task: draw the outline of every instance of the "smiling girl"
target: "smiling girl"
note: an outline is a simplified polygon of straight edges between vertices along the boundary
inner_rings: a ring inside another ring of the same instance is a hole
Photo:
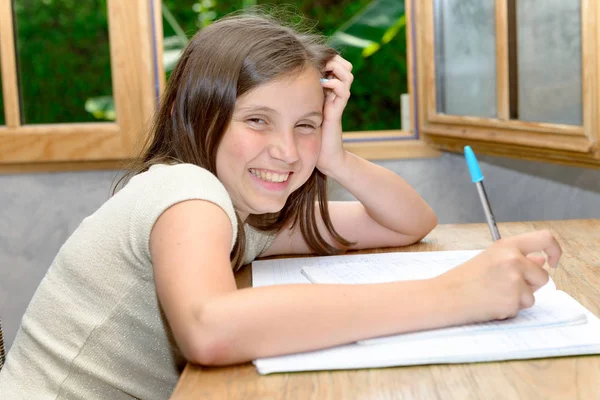
[[[266,17],[248,15],[225,18],[200,31],[190,42],[169,81],[142,156],[124,179],[125,186],[92,215],[85,219],[61,249],[32,300],[0,376],[0,392],[8,398],[124,398],[163,399],[169,396],[186,361],[212,366],[239,363],[260,357],[318,349],[369,337],[507,317],[533,304],[533,292],[547,281],[548,275],[540,266],[544,260],[527,254],[544,249],[555,266],[561,251],[550,233],[540,232],[500,240],[474,259],[439,277],[428,280],[367,285],[298,285],[237,289],[233,271],[259,256],[308,253],[335,254],[350,249],[409,245],[420,240],[436,226],[436,215],[420,196],[398,175],[343,150],[341,116],[351,92],[352,66],[316,36],[297,32]],[[334,179],[358,200],[350,202],[327,202],[326,178]]]

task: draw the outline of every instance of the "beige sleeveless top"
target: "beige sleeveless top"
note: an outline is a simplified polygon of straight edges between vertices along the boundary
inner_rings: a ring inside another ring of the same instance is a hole
[[[219,205],[228,215],[233,227],[232,244],[236,239],[237,222],[231,200],[222,184],[208,171],[190,164],[156,165],[146,172],[136,176],[92,215],[84,220],[62,247],[37,290],[23,318],[21,327],[9,352],[5,366],[0,372],[0,399],[165,399],[169,397],[186,362],[175,344],[157,298],[149,247],[150,232],[158,217],[169,207],[179,202],[192,199],[203,199]],[[245,226],[247,237],[246,262],[250,262],[271,244],[273,237]]]

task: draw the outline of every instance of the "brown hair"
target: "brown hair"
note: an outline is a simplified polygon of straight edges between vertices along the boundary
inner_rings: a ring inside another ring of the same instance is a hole
[[[191,163],[206,169],[216,175],[216,150],[231,120],[237,98],[256,87],[269,81],[287,76],[308,67],[313,67],[322,73],[327,62],[338,53],[326,44],[321,36],[300,32],[269,16],[256,14],[243,14],[226,17],[204,28],[195,35],[185,49],[169,80],[153,122],[150,133],[141,155],[114,187],[113,193],[133,176],[146,170],[154,164],[169,163]],[[315,169],[305,184],[292,193],[281,211],[276,213],[249,216],[246,222],[260,231],[275,232],[288,225],[293,227],[299,224],[300,230],[310,249],[319,254],[335,254],[352,244],[335,231],[328,212],[326,176]],[[244,262],[245,234],[243,226],[238,217],[237,241],[231,253],[232,264],[236,269]],[[316,214],[316,202],[327,230],[338,246],[332,246],[327,243],[318,230]]]

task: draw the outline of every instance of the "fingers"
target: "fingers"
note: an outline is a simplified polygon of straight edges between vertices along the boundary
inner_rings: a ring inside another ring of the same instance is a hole
[[[353,82],[354,78],[351,72],[353,65],[339,56],[337,56],[326,64],[324,71],[324,74],[328,81],[323,82],[323,87],[331,89],[339,96],[345,98],[349,98],[349,92],[352,81]]]
[[[533,292],[530,288],[529,290],[523,291],[521,295],[520,302],[520,309],[524,309],[532,307],[535,303],[535,295],[534,297]]]
[[[343,69],[349,71],[347,72],[352,72],[353,65],[349,62],[337,54],[336,56],[327,63],[324,69],[325,72],[332,71],[333,69],[333,65],[337,65]]]
[[[523,269],[522,267],[523,276],[525,280],[531,288],[535,291],[544,285],[548,282],[549,278],[548,272],[542,268],[543,263],[539,264],[538,262],[532,261],[530,257],[526,257],[523,261]]]
[[[349,99],[350,95],[349,87],[343,82],[337,79],[331,79],[326,82],[322,82],[323,87],[332,90],[326,94],[326,102],[332,102],[338,98],[346,100]]]
[[[562,251],[558,243],[551,232],[546,230],[527,233],[501,240],[500,246],[506,245],[517,248],[522,254],[526,255],[542,251],[548,256],[548,264],[552,267],[557,267]]]
[[[527,257],[529,259],[541,267],[543,267],[544,266],[546,262],[546,258],[544,256],[532,254],[528,254]]]
[[[341,63],[346,66],[347,69],[351,71],[353,67],[353,65],[348,61],[339,55],[336,55],[333,59]]]
[[[325,120],[335,120],[340,119],[344,109],[350,96],[350,87],[354,78],[351,72],[352,66],[349,62],[338,56],[337,56],[325,65],[324,74],[328,80],[322,80],[322,87],[327,89],[325,98],[326,110]]]
[[[335,58],[328,62],[324,70],[326,78],[330,79],[335,78],[339,79],[340,81],[347,82],[348,84],[352,83],[354,78],[351,72],[353,66],[345,60],[339,58]]]

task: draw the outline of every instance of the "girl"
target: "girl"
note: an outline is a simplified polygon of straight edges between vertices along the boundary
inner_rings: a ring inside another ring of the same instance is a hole
[[[30,304],[0,377],[0,392],[8,398],[168,398],[186,361],[207,365],[226,365],[273,355],[317,349],[381,335],[508,317],[533,304],[533,292],[548,280],[541,258],[526,256],[544,249],[555,266],[561,251],[551,234],[543,231],[501,240],[468,262],[439,277],[428,280],[370,285],[292,285],[236,290],[233,270],[261,255],[312,253],[333,254],[349,249],[408,245],[421,239],[437,225],[434,212],[405,181],[392,172],[346,152],[342,145],[341,115],[350,95],[351,65],[315,36],[294,31],[266,17],[246,15],[223,19],[200,31],[191,41],[171,77],[155,119],[149,142],[139,162],[125,178],[126,185],[91,216],[85,219],[61,249]],[[357,198],[356,202],[327,202],[326,177],[333,178]]]

